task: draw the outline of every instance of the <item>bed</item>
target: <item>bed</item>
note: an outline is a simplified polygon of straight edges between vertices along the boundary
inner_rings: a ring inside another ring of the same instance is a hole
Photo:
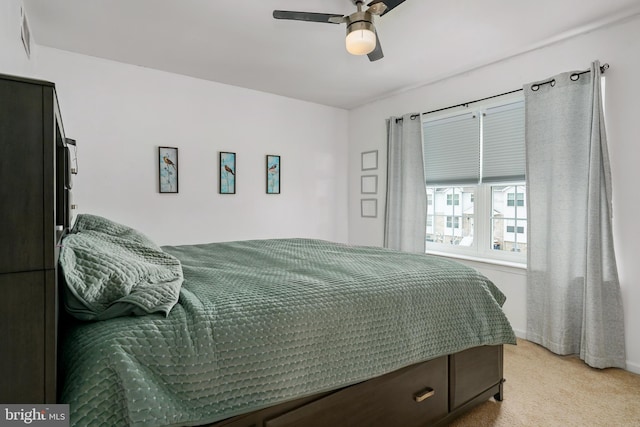
[[[419,254],[410,254],[381,248],[352,246],[314,239],[275,239],[159,247],[140,232],[102,217],[79,214],[72,231],[63,239],[59,260],[63,278],[65,316],[60,341],[61,403],[69,403],[71,425],[154,426],[201,425],[243,427],[395,425],[416,426],[444,424],[473,406],[492,397],[502,400],[502,344],[515,344],[515,336],[501,308],[505,298],[495,285],[476,271],[451,260]]]

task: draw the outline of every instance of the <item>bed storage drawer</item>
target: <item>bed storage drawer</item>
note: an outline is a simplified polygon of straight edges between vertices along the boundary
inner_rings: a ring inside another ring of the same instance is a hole
[[[296,426],[315,427],[360,425],[373,426],[384,426],[401,425],[405,427],[422,426],[432,420],[438,419],[446,415],[448,410],[448,399],[447,372],[448,359],[446,356],[408,367],[397,372],[392,378],[384,380],[378,378],[374,380],[344,389],[267,421],[265,427],[291,427]]]
[[[501,345],[495,346],[485,346],[472,348],[450,356],[450,407],[452,411],[462,406],[480,394],[492,389],[488,396],[496,394],[502,383],[503,367],[503,349]]]

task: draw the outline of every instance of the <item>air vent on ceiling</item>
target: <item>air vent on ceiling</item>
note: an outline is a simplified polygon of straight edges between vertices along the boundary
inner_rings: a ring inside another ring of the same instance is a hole
[[[31,44],[31,37],[25,10],[21,7],[21,37],[23,44],[24,48],[28,58],[30,58]]]

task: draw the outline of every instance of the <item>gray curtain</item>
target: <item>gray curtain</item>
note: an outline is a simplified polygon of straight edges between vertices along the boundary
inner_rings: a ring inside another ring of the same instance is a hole
[[[426,222],[427,203],[422,150],[422,125],[419,114],[407,114],[400,118],[392,117],[387,120],[388,141],[387,182],[387,189],[385,223],[385,247],[409,252],[425,252]]]
[[[581,74],[569,72],[558,75],[544,82],[529,84],[524,87],[526,111],[526,140],[528,211],[527,339],[540,344],[559,354],[579,354],[580,358],[594,368],[625,367],[623,310],[612,237],[612,189],[606,136],[602,108],[600,64],[596,61],[589,72]]]

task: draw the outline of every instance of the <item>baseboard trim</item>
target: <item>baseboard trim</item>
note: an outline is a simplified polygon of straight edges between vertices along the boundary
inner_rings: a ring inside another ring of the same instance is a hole
[[[521,330],[517,329],[513,329],[515,334],[517,338],[524,339],[526,340],[526,331]]]
[[[627,360],[626,363],[626,370],[633,373],[638,374],[640,374],[640,364],[634,363],[631,362]]]
[[[628,360],[625,362],[626,366],[625,370],[636,374],[640,374],[640,364],[632,362]],[[526,331],[519,330],[514,328],[514,332],[517,338],[525,340],[527,340],[526,335]]]

